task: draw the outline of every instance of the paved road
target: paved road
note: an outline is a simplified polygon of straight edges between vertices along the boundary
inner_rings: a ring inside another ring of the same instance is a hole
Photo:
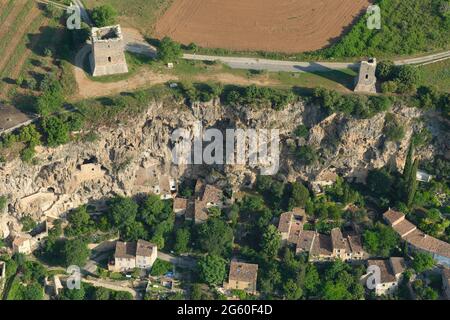
[[[188,54],[184,54],[182,58],[189,60],[212,61],[219,61],[235,69],[241,69],[264,70],[274,72],[282,71],[291,72],[320,72],[333,70],[352,69],[357,70],[359,67],[359,63],[326,62],[312,62],[290,61],[273,60],[265,59],[238,57],[231,57],[204,55]],[[427,64],[448,59],[450,58],[450,51],[448,51],[425,56],[393,61],[397,65]]]
[[[84,5],[81,0],[73,0],[74,4],[80,7],[81,15],[82,20],[88,24],[88,25],[92,26],[94,25]]]
[[[196,261],[194,258],[186,256],[181,256],[179,257],[168,254],[158,251],[158,258],[164,261],[170,262],[174,264],[174,265],[182,268],[195,269],[196,265]]]

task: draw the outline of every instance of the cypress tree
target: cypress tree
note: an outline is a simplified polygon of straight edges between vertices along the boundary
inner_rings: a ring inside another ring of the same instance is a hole
[[[410,178],[412,168],[413,164],[414,148],[413,142],[411,140],[408,150],[408,152],[403,172],[403,176],[406,182],[407,180],[407,183]]]
[[[416,158],[413,164],[409,178],[407,182],[408,193],[407,194],[407,205],[410,209],[413,203],[414,197],[416,193],[418,182],[416,177],[419,165],[419,160],[417,159]]]

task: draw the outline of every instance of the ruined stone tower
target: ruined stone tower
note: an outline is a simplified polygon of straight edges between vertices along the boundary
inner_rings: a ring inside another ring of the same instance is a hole
[[[100,28],[92,28],[91,41],[92,39],[92,46],[91,65],[93,76],[100,76],[127,73],[128,69],[124,52],[125,48],[123,37],[121,30],[120,25],[110,26]]]
[[[355,87],[354,91],[357,92],[376,93],[376,81],[377,81],[375,73],[377,65],[376,59],[372,58],[367,61],[362,61],[360,67],[359,74],[355,80]]]

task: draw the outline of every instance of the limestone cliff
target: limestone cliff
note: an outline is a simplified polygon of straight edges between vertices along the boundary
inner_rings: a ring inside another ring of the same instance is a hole
[[[236,107],[224,107],[217,101],[205,104],[195,104],[191,107],[166,103],[152,104],[143,115],[122,122],[116,126],[98,128],[98,140],[94,142],[75,142],[55,148],[38,147],[36,165],[24,164],[19,160],[0,165],[0,195],[7,195],[9,202],[8,210],[0,218],[0,236],[7,236],[9,229],[19,228],[14,221],[24,215],[30,215],[37,220],[47,215],[56,217],[79,205],[88,203],[102,209],[104,199],[116,194],[131,195],[151,191],[155,179],[164,172],[178,179],[185,177],[206,177],[221,186],[231,186],[235,191],[243,184],[254,181],[256,170],[246,167],[214,166],[214,170],[206,166],[196,166],[178,167],[172,164],[170,133],[177,128],[193,129],[197,121],[202,121],[204,127],[233,128],[268,128],[280,130],[282,142],[298,145],[306,143],[317,149],[321,156],[320,163],[309,166],[300,165],[286,147],[282,147],[281,168],[278,175],[281,179],[313,181],[326,171],[363,179],[367,169],[389,165],[402,167],[409,140],[413,132],[421,129],[427,123],[418,119],[426,119],[419,110],[398,106],[392,110],[406,127],[406,138],[400,143],[386,142],[383,135],[384,113],[367,120],[359,120],[336,114],[325,118],[319,107],[298,102],[280,111],[262,108]],[[435,138],[434,143],[419,152],[426,159],[437,153],[442,153],[448,137],[437,128],[431,128]],[[297,126],[302,123],[312,128],[308,140],[294,137],[292,133]]]

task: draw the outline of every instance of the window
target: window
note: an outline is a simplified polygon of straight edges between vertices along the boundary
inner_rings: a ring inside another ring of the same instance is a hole
[[[108,61],[111,62],[112,62],[112,58],[110,57],[108,57]]]

